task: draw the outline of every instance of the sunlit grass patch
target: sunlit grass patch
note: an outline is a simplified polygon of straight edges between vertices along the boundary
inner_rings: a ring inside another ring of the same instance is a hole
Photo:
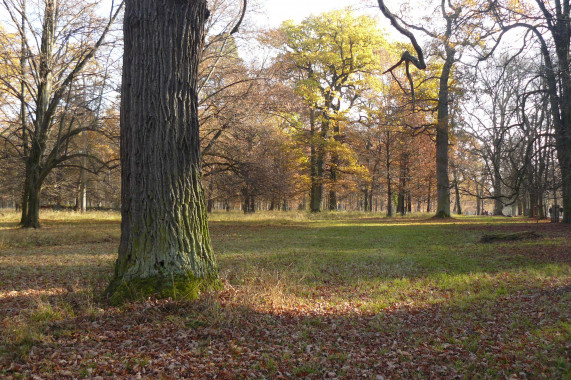
[[[42,209],[40,212],[40,221],[73,223],[76,222],[90,222],[100,223],[106,221],[120,222],[121,217],[119,211],[94,211],[82,212],[70,210],[71,211],[59,211],[47,209]],[[10,209],[0,209],[0,223],[7,224],[18,224],[21,216],[21,212]]]
[[[19,247],[40,247],[88,243],[107,243],[117,241],[120,235],[119,227],[120,219],[120,214],[116,212],[110,212],[92,211],[85,213],[62,211],[42,211],[40,221],[43,227],[39,229],[23,229],[18,226],[19,214],[13,211],[0,213],[0,250]]]

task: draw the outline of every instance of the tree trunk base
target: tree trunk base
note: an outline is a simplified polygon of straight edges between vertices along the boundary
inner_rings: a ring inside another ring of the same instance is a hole
[[[23,222],[25,223],[20,223],[21,228],[28,229],[28,228],[32,228],[36,229],[41,228],[41,224],[40,226],[39,222],[35,223],[31,223]]]
[[[451,215],[446,213],[445,211],[441,210],[435,214],[433,218],[443,219],[446,218],[451,218]]]
[[[21,228],[25,228],[26,229],[31,228],[38,229],[36,228],[41,228],[41,225],[38,220],[29,216],[22,220],[21,220],[19,224]]]
[[[168,277],[156,276],[145,278],[139,278],[126,281],[122,279],[113,279],[104,293],[111,305],[118,306],[123,304],[130,299],[134,301],[145,299],[152,296],[159,298],[171,298],[174,300],[193,300],[199,297],[201,293],[208,291],[222,289],[222,284],[216,275],[209,278],[197,278],[191,274]]]

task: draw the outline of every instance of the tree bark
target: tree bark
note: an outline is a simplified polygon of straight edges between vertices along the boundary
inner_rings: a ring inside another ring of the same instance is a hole
[[[40,178],[39,168],[38,164],[32,164],[28,171],[28,176],[25,180],[26,188],[24,192],[23,204],[23,211],[25,208],[25,214],[23,214],[20,224],[23,228],[39,228],[40,226],[39,220],[40,200],[41,183]]]
[[[462,214],[462,210],[460,198],[460,194],[459,189],[458,182],[455,178],[454,182],[455,194],[455,210],[458,215],[460,215]]]
[[[407,194],[407,211],[408,213],[412,213],[412,197],[409,191]]]
[[[372,184],[371,183],[371,188],[369,189],[368,198],[368,203],[369,207],[367,211],[372,212],[373,212],[373,200],[374,188]],[[376,180],[373,176],[373,183],[377,182],[376,181]],[[375,201],[375,212],[376,210],[376,199]]]
[[[310,160],[311,185],[310,192],[310,212],[321,212],[321,206],[323,190],[322,178],[323,174],[323,157],[322,150],[319,145],[320,144],[317,140],[315,121],[315,111],[312,107],[310,111],[310,147],[311,145]]]
[[[329,193],[329,205],[328,210],[333,211],[337,210],[337,194],[335,190],[330,190]],[[332,170],[331,175],[332,175],[331,180],[333,186],[337,179],[336,177],[335,170]]]
[[[432,188],[431,186],[432,182],[429,178],[428,188],[427,205],[426,212],[429,213],[430,213],[431,209],[431,198]]]
[[[392,198],[392,192],[391,175],[390,171],[391,165],[390,153],[391,155],[390,142],[390,132],[391,131],[387,130],[385,146],[385,166],[386,170],[387,188],[387,217],[393,217]]]
[[[563,223],[571,224],[571,74],[569,68],[571,63],[570,48],[571,35],[570,8],[569,0],[564,2],[564,10],[563,14],[558,14],[556,22],[551,30],[553,36],[560,74],[559,82],[561,87],[559,98],[559,116],[553,108],[552,110],[555,122],[556,149],[559,162],[562,179]],[[550,90],[550,95],[552,102],[552,108],[556,106],[557,90],[552,81],[548,80],[548,84],[551,83]],[[550,74],[554,73],[552,69]]]
[[[340,164],[340,158],[336,148],[331,152],[330,175],[331,185],[331,189],[329,193],[329,210],[333,211],[337,210],[338,206],[338,200],[336,188],[337,183],[338,179],[338,168]],[[339,121],[335,120],[333,123],[333,138],[338,144],[339,140]],[[331,101],[325,102],[334,112],[338,112],[340,110],[338,108],[333,106]],[[328,123],[332,122],[330,118],[327,115],[326,119]]]
[[[535,191],[530,191],[529,194],[529,205],[528,212],[526,216],[530,218],[535,218],[537,215],[537,199]]]
[[[28,157],[28,147],[27,114],[25,98],[26,96],[26,83],[25,78],[26,74],[27,54],[27,49],[25,39],[21,37],[20,64],[21,77],[20,84],[20,113],[22,132],[22,142],[24,157]],[[22,192],[22,204],[20,225],[23,225],[27,217],[28,181],[29,175],[28,164],[25,160],[25,175]],[[22,0],[22,8],[21,31],[23,37],[26,33],[26,0]]]
[[[493,181],[494,189],[493,194],[494,192],[494,208],[493,215],[503,215],[503,210],[504,206],[502,200],[502,187],[500,170],[499,166],[499,162],[494,163],[494,176]],[[499,161],[499,158],[495,160]],[[496,148],[496,150],[498,149],[500,148]]]
[[[448,82],[455,58],[455,52],[447,42],[446,49],[446,59],[441,72],[437,113],[436,154],[437,200],[436,217],[446,218],[450,217],[450,189],[448,171],[449,120],[449,87]]]
[[[400,165],[399,186],[398,190],[397,213],[400,213],[402,217],[407,213],[406,197],[407,193],[406,189],[407,185],[408,167],[408,152],[402,151],[400,159]]]
[[[399,189],[397,201],[397,207],[396,212],[401,214],[401,216],[404,216],[406,212],[405,203],[405,194],[402,190],[402,178],[399,187]]]
[[[23,193],[21,226],[25,228],[40,228],[39,214],[42,179],[42,169],[41,164],[42,154],[45,150],[47,139],[47,133],[50,126],[51,118],[48,111],[53,85],[53,53],[55,41],[56,17],[56,5],[54,0],[46,0],[40,49],[39,70],[39,82],[36,103],[36,118],[34,122],[35,131],[26,159],[26,189]]]
[[[120,303],[125,298],[138,298],[154,294],[161,297],[178,297],[193,298],[203,289],[218,285],[217,266],[214,257],[208,229],[206,207],[200,179],[201,175],[197,94],[198,67],[204,39],[204,24],[209,15],[206,0],[179,1],[127,0],[124,19],[124,51],[121,108],[122,217],[120,246],[114,276],[106,292],[113,303]]]

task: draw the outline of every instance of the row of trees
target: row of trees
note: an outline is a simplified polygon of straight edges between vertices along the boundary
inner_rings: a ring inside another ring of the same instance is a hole
[[[389,214],[413,210],[434,211],[443,216],[450,216],[451,198],[456,212],[463,211],[461,199],[472,200],[469,211],[482,213],[481,199],[492,199],[494,214],[501,214],[505,206],[516,205],[520,213],[542,217],[549,204],[558,203],[557,190],[565,197],[566,176],[561,176],[566,140],[554,117],[548,77],[555,64],[539,57],[528,33],[520,50],[514,53],[497,46],[507,30],[520,26],[537,31],[542,25],[507,24],[509,7],[497,3],[471,7],[460,2],[438,4],[423,21],[404,18],[406,7],[393,14],[380,2],[382,12],[411,40],[419,55],[402,54],[407,70],[398,70],[395,64],[406,45],[388,42],[373,19],[344,10],[307,18],[300,25],[288,21],[276,30],[257,34],[261,44],[275,50],[272,62],[264,67],[243,60],[238,53],[238,43],[230,29],[242,15],[239,8],[220,0],[210,5],[215,16],[205,23],[207,41],[198,71],[198,101],[205,190],[209,209],[239,207],[250,213],[263,204],[269,209],[307,208],[313,211],[343,209],[384,210]],[[22,206],[22,225],[39,226],[40,193],[46,204],[78,208],[119,206],[117,51],[122,44],[111,28],[123,4],[115,5],[107,17],[101,17],[95,2],[81,5],[46,0],[44,9],[29,9],[25,0],[3,2],[12,22],[11,29],[3,28],[3,166],[2,198]],[[429,46],[423,53],[410,30],[427,35]],[[410,72],[409,63],[426,70]]]
[[[561,172],[554,157],[554,137],[550,132],[549,106],[545,102],[544,83],[533,46],[529,44],[514,54],[507,49],[486,48],[481,34],[469,41],[467,31],[483,27],[483,17],[475,24],[475,11],[464,12],[440,7],[435,17],[443,15],[450,40],[455,49],[451,67],[446,67],[446,45],[439,40],[434,43],[424,64],[425,72],[409,73],[413,87],[408,90],[406,74],[389,67],[403,48],[400,44],[388,43],[370,19],[342,11],[308,18],[300,24],[286,23],[279,29],[263,35],[262,42],[278,50],[270,70],[248,74],[253,81],[261,76],[266,79],[249,86],[251,97],[232,98],[233,105],[252,112],[250,117],[243,117],[239,128],[250,128],[259,115],[265,115],[265,134],[274,131],[272,140],[280,145],[271,149],[280,158],[287,150],[290,164],[286,168],[270,165],[267,138],[260,139],[257,146],[250,138],[242,145],[238,136],[232,134],[223,154],[218,152],[217,170],[207,171],[210,202],[224,208],[243,195],[243,211],[252,211],[252,198],[263,198],[268,208],[275,209],[279,198],[295,201],[294,206],[318,211],[322,209],[353,208],[372,210],[373,200],[391,215],[395,205],[401,213],[411,209],[435,211],[444,216],[450,215],[450,191],[456,213],[463,209],[460,198],[474,199],[471,212],[482,213],[482,199],[491,199],[493,214],[502,214],[506,206],[514,206],[514,213],[543,217],[548,209],[547,195],[557,204],[557,190],[561,188]],[[453,31],[458,34],[461,25],[464,38],[452,41]],[[438,34],[417,26],[435,40]],[[230,147],[233,152],[231,160],[224,160]],[[212,162],[206,154],[205,162],[208,170]],[[398,22],[413,25],[389,13]],[[252,127],[253,136],[261,136],[257,129]],[[384,75],[388,67],[394,78]],[[208,154],[217,155],[216,145]],[[459,61],[462,56],[468,56],[467,62]],[[434,160],[436,149],[441,160]]]

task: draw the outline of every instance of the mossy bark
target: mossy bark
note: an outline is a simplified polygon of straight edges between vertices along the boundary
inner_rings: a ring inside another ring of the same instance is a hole
[[[113,305],[120,305],[129,300],[138,300],[153,296],[159,298],[166,298],[190,300],[197,298],[201,292],[221,289],[221,283],[217,276],[202,278],[197,278],[191,273],[184,275],[173,275],[169,278],[165,276],[160,275],[143,278],[137,278],[119,281],[112,284],[112,290],[110,293],[109,302]]]
[[[197,75],[203,41],[204,24],[209,14],[205,0],[179,1],[128,0],[125,5],[124,32],[125,47],[121,101],[122,226],[119,256],[116,262],[114,276],[106,292],[115,304],[126,298],[138,298],[153,294],[160,297],[171,297],[177,294],[193,299],[199,291],[218,285],[217,268],[208,231],[206,206],[201,181],[197,95]]]

